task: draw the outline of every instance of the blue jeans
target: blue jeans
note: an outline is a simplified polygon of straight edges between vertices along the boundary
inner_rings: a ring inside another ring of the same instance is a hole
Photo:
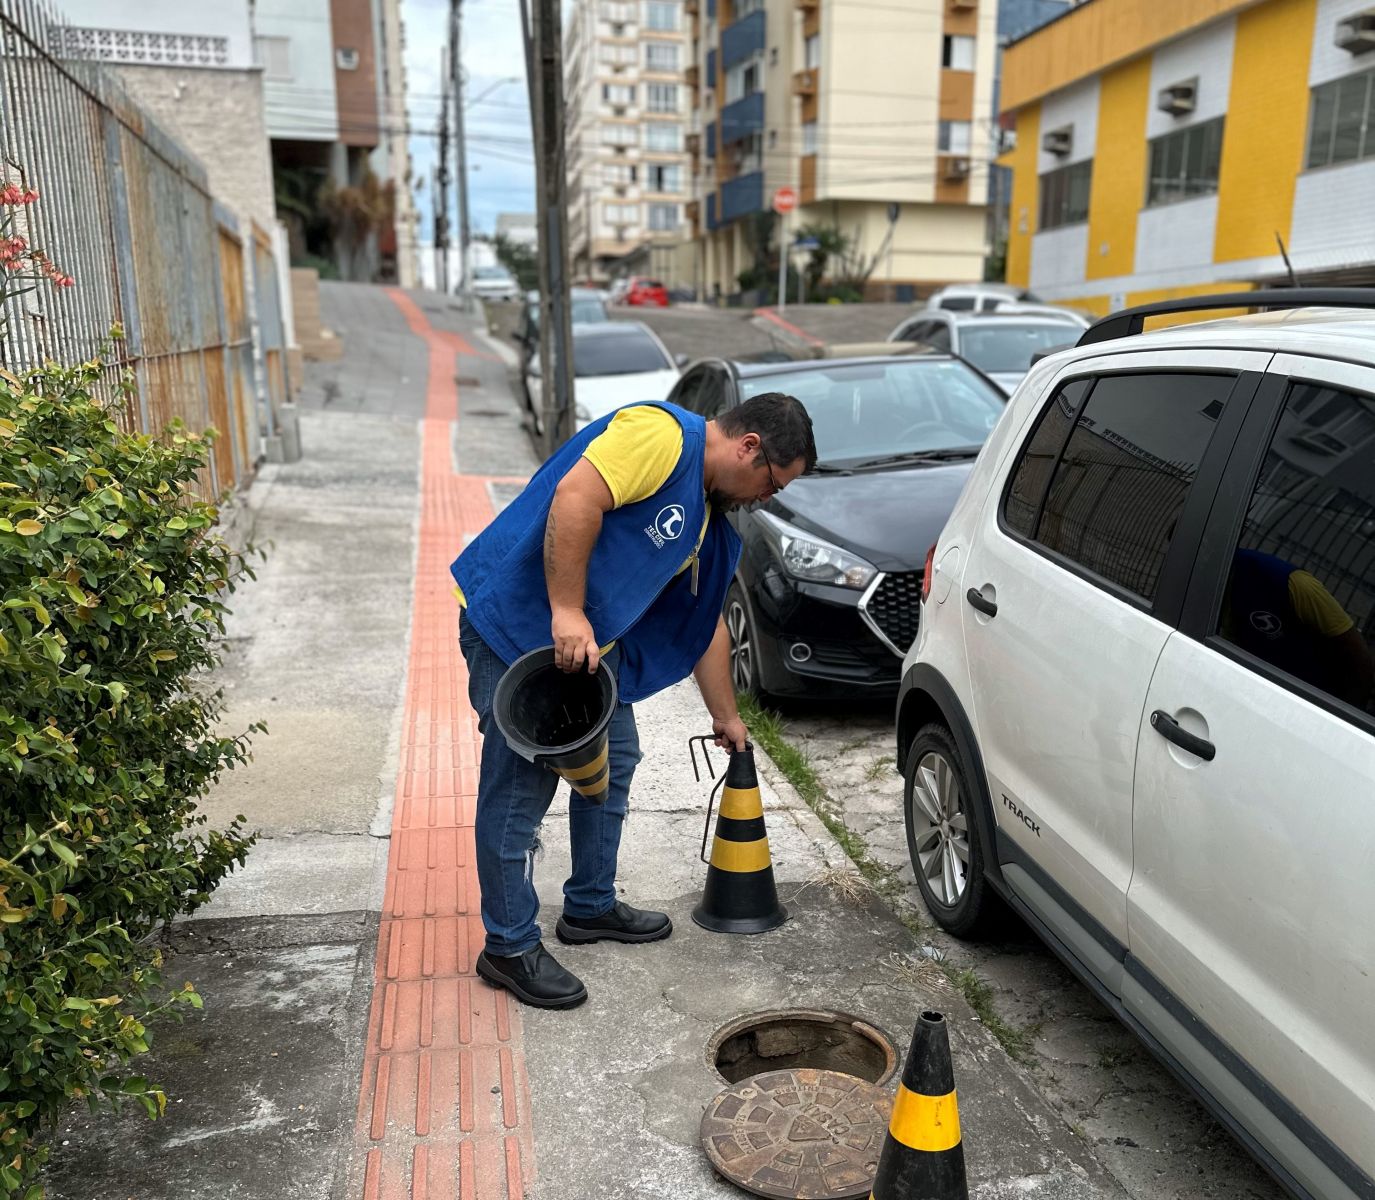
[[[532,876],[539,828],[561,781],[550,769],[527,761],[511,750],[491,717],[494,690],[506,667],[467,620],[465,611],[460,618],[460,646],[469,670],[469,699],[479,718],[479,729],[483,736],[475,830],[476,852],[487,953],[500,956],[519,955],[541,940],[537,917],[539,906]],[[619,704],[609,727],[610,780],[604,803],[597,804],[571,791],[569,813],[572,871],[564,886],[564,913],[579,918],[599,917],[614,905],[617,857],[633,773],[642,756],[632,706]],[[619,656],[614,648],[605,661],[614,672]]]

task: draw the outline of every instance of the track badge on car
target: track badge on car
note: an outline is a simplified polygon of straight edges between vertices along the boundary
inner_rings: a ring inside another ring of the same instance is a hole
[[[1029,816],[1007,795],[1003,793],[1002,798],[1007,808],[1020,820],[1024,823],[1029,830],[1039,838],[1041,834],[1039,825]]]
[[[666,541],[676,540],[683,531],[686,516],[684,508],[677,504],[671,504],[661,509],[651,526],[646,527],[645,531],[657,548],[662,548]]]

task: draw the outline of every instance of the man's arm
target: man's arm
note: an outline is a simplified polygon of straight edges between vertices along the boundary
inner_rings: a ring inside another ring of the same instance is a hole
[[[743,750],[748,736],[748,731],[739,716],[730,669],[730,643],[728,630],[723,619],[718,619],[716,632],[710,645],[695,667],[693,673],[707,708],[713,719],[713,732],[716,736],[716,744],[722,748]]]
[[[585,664],[590,674],[596,670],[601,655],[592,627],[584,612],[587,571],[591,553],[601,529],[604,514],[613,507],[613,495],[596,467],[583,457],[559,481],[547,520],[544,544],[544,568],[552,616],[551,629],[557,666],[566,671],[578,671]]]

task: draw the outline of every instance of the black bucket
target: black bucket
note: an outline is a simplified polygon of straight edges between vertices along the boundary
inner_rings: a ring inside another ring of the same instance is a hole
[[[565,779],[578,794],[599,803],[605,800],[609,782],[608,729],[619,699],[615,677],[602,662],[593,674],[584,669],[566,673],[556,665],[552,646],[527,653],[510,666],[498,682],[493,700],[493,717],[512,751],[529,761],[543,764]]]

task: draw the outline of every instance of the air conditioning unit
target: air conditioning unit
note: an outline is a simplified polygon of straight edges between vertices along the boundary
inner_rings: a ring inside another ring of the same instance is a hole
[[[953,157],[946,160],[944,173],[946,180],[963,180],[969,176],[971,168],[970,158],[965,157]]]
[[[1198,79],[1196,78],[1172,84],[1161,89],[1157,97],[1157,109],[1178,117],[1195,111],[1197,102]]]
[[[336,60],[336,67],[341,70],[356,70],[359,65],[359,53],[358,49],[342,48],[337,48],[335,56]]]
[[[1338,47],[1354,55],[1362,55],[1375,49],[1375,6],[1347,16],[1337,22],[1335,34],[1335,42]]]
[[[1063,127],[1048,131],[1043,136],[1041,145],[1043,150],[1058,157],[1066,157],[1071,153],[1073,142],[1073,125]]]

